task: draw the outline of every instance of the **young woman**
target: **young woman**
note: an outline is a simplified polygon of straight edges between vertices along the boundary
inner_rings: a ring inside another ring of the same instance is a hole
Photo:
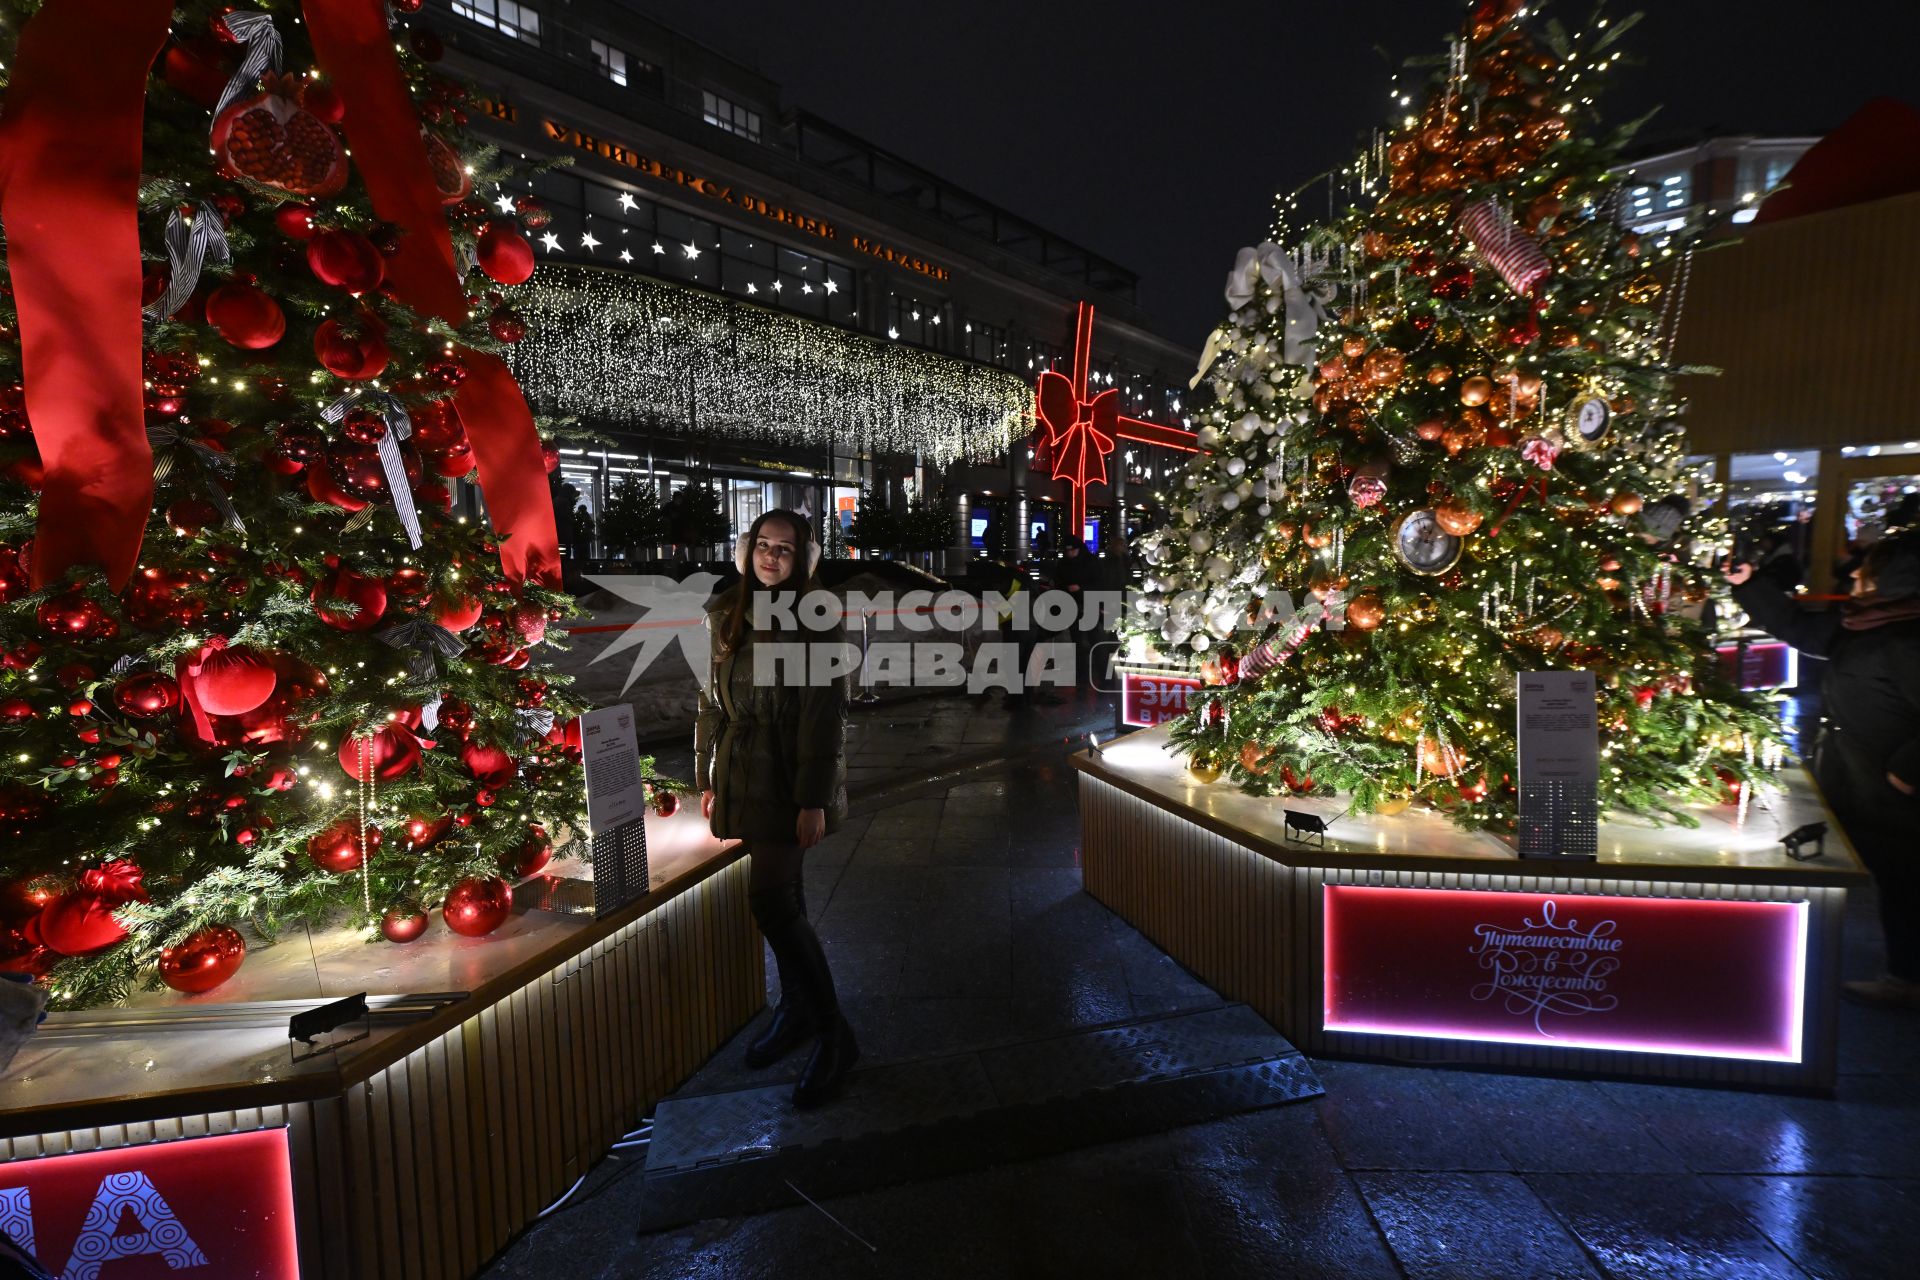
[[[1867,1003],[1920,1008],[1920,846],[1914,833],[1920,829],[1920,529],[1876,542],[1855,572],[1852,597],[1837,611],[1804,613],[1785,592],[1746,563],[1729,565],[1726,574],[1736,601],[1760,628],[1804,652],[1829,659],[1823,683],[1825,725],[1815,757],[1815,775],[1827,801],[1876,882],[1888,956],[1888,975],[1878,980],[1846,982],[1846,993]]]
[[[859,1053],[856,1040],[839,1009],[825,953],[807,917],[802,874],[805,851],[837,827],[845,811],[844,741],[848,678],[818,679],[846,642],[838,618],[809,631],[798,597],[820,588],[815,572],[821,551],[808,520],[792,511],[772,510],[757,518],[736,551],[741,580],[708,607],[712,660],[710,681],[701,695],[696,726],[696,784],[715,837],[742,839],[750,853],[750,901],[755,917],[775,956],[782,996],[767,1029],[747,1047],[746,1063],[755,1070],[770,1065],[811,1038],[815,1046],[792,1095],[797,1106],[815,1106],[837,1094]],[[787,646],[779,661],[769,661],[771,645]]]

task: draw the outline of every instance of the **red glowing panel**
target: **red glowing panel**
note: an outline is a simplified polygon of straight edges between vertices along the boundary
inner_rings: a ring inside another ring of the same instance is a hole
[[[1799,679],[1797,650],[1783,643],[1766,641],[1744,645],[1723,645],[1716,650],[1721,672],[1744,690],[1765,690],[1796,685]]]
[[[1196,679],[1127,673],[1123,677],[1122,721],[1126,724],[1141,727],[1149,727],[1173,720],[1187,712],[1190,692],[1200,687],[1200,682]]]
[[[1084,301],[1077,304],[1075,337],[1071,378],[1049,369],[1041,374],[1036,385],[1036,412],[1043,434],[1040,440],[1051,465],[1053,478],[1067,480],[1072,492],[1072,530],[1086,527],[1086,486],[1107,481],[1105,457],[1114,450],[1116,439],[1127,439],[1171,449],[1198,452],[1197,437],[1192,432],[1120,415],[1117,389],[1108,389],[1089,399],[1088,389],[1094,308]]]
[[[1324,1027],[1331,1031],[1787,1062],[1800,1062],[1808,907],[1804,902],[1713,901],[1328,885],[1325,891]]]
[[[158,1280],[180,1276],[203,1276],[225,1280],[297,1280],[299,1273],[286,1129],[272,1129],[0,1163],[0,1227],[51,1272],[65,1280]]]

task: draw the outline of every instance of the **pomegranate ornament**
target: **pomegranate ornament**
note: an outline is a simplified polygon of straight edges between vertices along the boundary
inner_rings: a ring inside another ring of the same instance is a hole
[[[251,180],[305,197],[334,196],[346,186],[349,165],[344,145],[332,129],[302,102],[303,82],[299,76],[270,73],[263,77],[261,91],[232,103],[214,122],[209,145],[224,176]]]

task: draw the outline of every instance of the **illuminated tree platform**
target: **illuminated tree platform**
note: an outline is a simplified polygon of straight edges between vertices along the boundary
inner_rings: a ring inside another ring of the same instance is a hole
[[[1769,808],[1697,807],[1698,827],[1657,826],[1640,819],[1602,821],[1595,861],[1521,860],[1502,839],[1460,829],[1433,811],[1347,816],[1335,797],[1251,797],[1230,784],[1199,781],[1167,747],[1165,728],[1143,731],[1072,759],[1079,773],[1084,888],[1227,998],[1247,1002],[1308,1054],[1764,1088],[1831,1089],[1835,1074],[1841,929],[1847,891],[1868,878],[1807,775],[1792,771]],[[1819,857],[1790,858],[1781,838],[1813,822],[1830,824]],[[1322,836],[1297,819],[1289,830],[1288,812],[1326,821]]]
[[[648,816],[650,892],[604,917],[525,909],[486,939],[461,938],[439,927],[401,947],[338,930],[262,948],[236,981],[207,997],[136,996],[133,1005],[51,1015],[0,1081],[0,1214],[56,1274],[93,1275],[85,1261],[153,1253],[175,1268],[207,1266],[206,1274],[351,1279],[473,1276],[521,1229],[563,1194],[765,1004],[762,945],[747,904],[747,863],[739,846],[714,840],[691,808],[668,819]],[[365,991],[370,1014],[308,1045],[290,1038],[289,1017]],[[128,1212],[143,1225],[138,1234],[122,1226]]]

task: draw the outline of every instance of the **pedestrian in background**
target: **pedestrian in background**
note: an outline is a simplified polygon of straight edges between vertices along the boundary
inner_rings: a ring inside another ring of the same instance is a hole
[[[750,855],[749,898],[754,917],[774,954],[782,995],[768,1027],[746,1050],[746,1064],[755,1070],[769,1066],[811,1039],[815,1047],[792,1093],[796,1106],[813,1107],[837,1094],[858,1055],[858,1044],[838,1005],[832,976],[822,945],[807,916],[803,877],[804,853],[837,827],[845,814],[845,737],[848,687],[844,674],[824,683],[809,680],[809,670],[825,665],[825,647],[845,648],[845,633],[837,620],[824,631],[800,630],[799,595],[822,588],[815,574],[821,550],[805,517],[778,508],[756,518],[735,554],[742,579],[708,607],[712,674],[699,700],[695,737],[695,781],[714,837],[742,839]],[[795,642],[809,646],[807,663],[761,663],[771,671],[756,674],[755,646]],[[774,625],[756,631],[756,604],[777,592],[790,593],[784,610],[766,610]]]
[[[1854,574],[1852,595],[1838,611],[1811,612],[1801,609],[1780,586],[1761,577],[1750,563],[1729,564],[1726,574],[1738,603],[1760,628],[1807,654],[1829,659],[1822,689],[1826,720],[1815,755],[1814,773],[1828,803],[1875,879],[1887,949],[1888,973],[1880,979],[1845,983],[1851,996],[1875,1004],[1920,1008],[1920,762],[1920,531],[1910,531],[1876,542]]]

